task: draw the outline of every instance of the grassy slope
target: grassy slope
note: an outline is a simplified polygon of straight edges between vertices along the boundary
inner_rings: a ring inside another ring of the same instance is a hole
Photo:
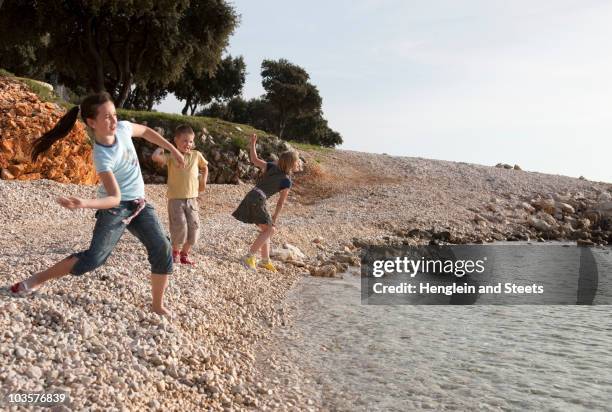
[[[179,124],[186,124],[192,127],[197,133],[205,129],[214,137],[220,136],[230,138],[233,146],[239,148],[245,149],[247,147],[249,136],[255,133],[260,137],[266,138],[273,135],[247,125],[232,123],[219,119],[200,116],[185,116],[176,114],[118,109],[117,111],[120,118],[127,119],[133,119],[139,123],[146,122],[149,127],[162,127],[168,132],[174,130]]]

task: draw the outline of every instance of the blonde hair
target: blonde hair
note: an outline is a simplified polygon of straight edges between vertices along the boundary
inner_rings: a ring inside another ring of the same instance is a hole
[[[293,169],[295,164],[300,161],[298,152],[294,150],[289,150],[282,153],[279,158],[278,162],[278,166],[285,174],[289,174]]]
[[[176,127],[176,128],[174,132],[174,138],[178,137],[180,135],[194,135],[195,137],[195,133],[193,129],[188,125],[183,124]]]

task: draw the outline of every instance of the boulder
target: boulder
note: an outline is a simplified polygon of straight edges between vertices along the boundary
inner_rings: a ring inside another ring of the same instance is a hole
[[[535,216],[545,221],[548,224],[553,227],[558,225],[557,219],[556,218],[545,212],[541,211]]]
[[[556,204],[554,199],[550,198],[545,199],[539,198],[538,198],[531,201],[532,206],[533,206],[538,210],[542,210],[547,213],[549,214],[553,214],[554,213]]]
[[[342,252],[334,255],[331,259],[333,262],[344,263],[353,266],[358,266],[362,263],[360,263],[360,258],[357,256],[347,253],[342,253]]]
[[[284,243],[283,246],[283,248],[291,251],[296,256],[303,259],[307,257],[306,256],[300,249],[295,246],[288,243]]]
[[[298,248],[290,244],[284,243],[282,248],[271,250],[270,256],[278,260],[289,263],[294,263],[298,266],[304,266],[303,260],[306,258],[305,254],[301,252]]]
[[[311,276],[320,277],[333,277],[337,274],[337,269],[335,265],[329,264],[327,265],[322,266],[315,268],[311,268],[310,272]]]
[[[567,215],[565,216],[564,216],[563,220],[569,224],[572,228],[573,229],[577,227],[577,221],[574,217]]]
[[[531,215],[528,219],[528,223],[533,227],[538,230],[543,232],[547,232],[551,230],[553,228],[547,222],[542,219],[537,218],[532,216]]]
[[[521,208],[530,213],[535,213],[536,209],[533,206],[526,202],[521,202],[519,205]]]
[[[10,170],[2,168],[0,172],[0,178],[4,180],[11,180],[15,179],[15,176],[8,171]]]
[[[591,221],[587,218],[581,218],[583,219],[579,219],[578,222],[577,227],[580,229],[589,229],[591,226]]]
[[[570,205],[566,203],[560,202],[556,202],[555,205],[556,209],[558,209],[567,214],[573,214],[575,213],[575,209]]]

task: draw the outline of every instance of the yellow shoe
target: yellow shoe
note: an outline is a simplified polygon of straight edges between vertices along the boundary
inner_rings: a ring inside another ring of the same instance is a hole
[[[270,271],[274,272],[278,272],[278,271],[272,263],[273,262],[269,261],[265,263],[262,262],[260,265],[262,267]]]
[[[241,262],[247,269],[255,271],[257,270],[256,265],[257,267],[257,261],[255,256],[246,256],[241,259]]]

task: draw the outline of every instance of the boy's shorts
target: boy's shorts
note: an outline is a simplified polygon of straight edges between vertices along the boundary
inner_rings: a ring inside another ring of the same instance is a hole
[[[177,247],[187,243],[192,246],[195,245],[199,237],[200,225],[198,211],[198,202],[197,198],[189,198],[187,199],[168,199],[168,205],[169,223],[171,240],[173,246]]]

